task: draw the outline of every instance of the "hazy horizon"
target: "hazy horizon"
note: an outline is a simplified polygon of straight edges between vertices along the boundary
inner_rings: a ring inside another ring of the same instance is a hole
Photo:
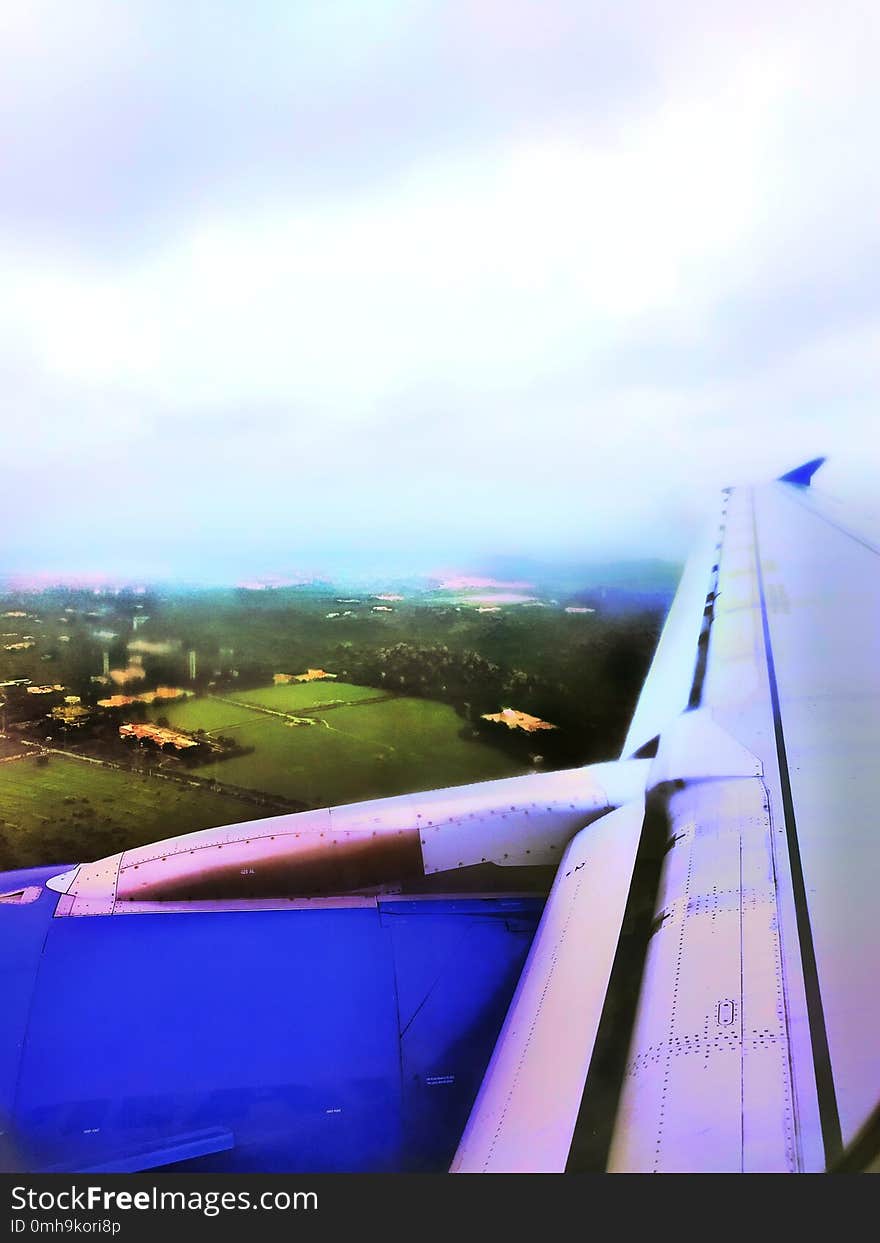
[[[9,0],[0,16],[0,261],[4,275],[0,344],[5,416],[4,527],[0,574],[101,574],[133,579],[229,581],[347,566],[350,573],[478,567],[494,557],[590,562],[644,557],[680,562],[723,485],[768,479],[819,453],[830,456],[817,484],[860,507],[872,506],[880,457],[872,434],[880,382],[879,169],[871,155],[880,100],[876,15],[865,5],[645,3],[613,8],[564,0],[451,0],[204,3]]]
[[[561,591],[595,585],[644,584],[648,589],[658,581],[674,586],[683,565],[670,559],[633,557],[550,559],[486,558],[432,567],[395,563],[387,559],[354,567],[343,559],[285,573],[221,572],[150,577],[131,573],[60,571],[0,572],[0,594],[8,596],[61,592],[98,594],[179,591],[312,589],[331,593],[349,587],[368,594],[370,590],[406,586],[410,594],[464,593],[536,590],[545,593],[553,587]],[[510,579],[512,573],[526,576]]]

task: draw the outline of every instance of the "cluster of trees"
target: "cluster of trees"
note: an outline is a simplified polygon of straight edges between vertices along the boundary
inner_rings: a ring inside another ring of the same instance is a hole
[[[388,647],[368,648],[351,648],[340,653],[341,666],[338,671],[341,679],[392,691],[451,702],[466,717],[492,710],[500,697],[523,693],[531,684],[530,676],[518,670],[506,670],[473,650],[456,651],[444,644],[422,644],[399,642]]]
[[[590,627],[589,638],[556,652],[550,650],[538,655],[536,670],[525,670],[467,647],[457,648],[447,644],[399,642],[387,647],[339,647],[337,668],[341,679],[450,703],[463,718],[462,735],[490,739],[526,762],[539,753],[548,768],[612,758],[620,749],[655,648],[661,621],[660,615],[654,611],[612,619],[609,624]],[[550,722],[558,728],[530,733],[483,720],[483,715],[497,713],[502,707],[511,707]]]

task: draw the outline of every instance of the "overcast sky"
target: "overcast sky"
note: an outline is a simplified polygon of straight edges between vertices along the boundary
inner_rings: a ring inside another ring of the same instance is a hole
[[[876,3],[533,0],[139,0],[4,0],[0,8],[0,349],[4,445],[2,569],[219,577],[316,567],[332,559],[410,566],[474,562],[483,553],[681,557],[719,486],[778,473],[820,452],[831,455],[823,486],[860,504],[875,504],[878,470],[875,426],[880,374],[880,39]]]

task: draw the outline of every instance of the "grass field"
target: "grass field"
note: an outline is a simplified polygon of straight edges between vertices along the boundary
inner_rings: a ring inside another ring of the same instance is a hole
[[[373,687],[359,686],[331,681],[324,681],[305,684],[291,684],[227,694],[227,698],[281,711],[296,712],[318,705],[350,703],[377,698],[383,693]]]
[[[85,861],[171,835],[217,825],[252,819],[268,813],[253,804],[224,794],[111,769],[66,757],[52,756],[44,767],[29,759],[0,764],[0,869],[38,865],[42,863]]]
[[[461,739],[462,721],[448,705],[402,696],[380,699],[377,689],[334,683],[313,683],[242,692],[234,701],[203,698],[153,706],[151,717],[166,716],[174,727],[219,733],[255,750],[250,753],[200,767],[195,772],[203,778],[321,806],[509,776],[523,771],[509,756],[481,742]],[[0,870],[57,862],[85,861],[168,836],[272,814],[265,809],[232,795],[53,755],[44,766],[29,758],[0,764]],[[284,713],[308,713],[313,707],[315,724],[298,724]]]
[[[172,726],[187,730],[203,729],[232,737],[243,746],[254,747],[253,753],[198,768],[199,775],[320,806],[507,776],[523,771],[509,756],[482,743],[459,738],[463,722],[449,706],[430,701],[404,697],[360,703],[379,694],[375,689],[333,683],[332,698],[349,701],[343,706],[316,710],[312,726],[295,726],[265,711],[301,712],[313,705],[329,703],[328,683],[244,691],[239,698],[265,710],[257,712],[237,703],[202,698],[164,706],[153,714],[167,716]]]

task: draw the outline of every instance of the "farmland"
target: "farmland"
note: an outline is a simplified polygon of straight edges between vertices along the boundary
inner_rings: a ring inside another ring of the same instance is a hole
[[[498,593],[484,610],[483,598],[414,584],[375,584],[370,592],[318,585],[264,590],[161,587],[110,592],[65,587],[0,594],[0,611],[10,647],[0,655],[0,868],[96,857],[159,837],[280,812],[398,794],[592,762],[618,753],[655,645],[667,589],[642,567],[630,574],[630,586],[617,587],[612,566],[577,581],[535,587],[536,599],[515,604]],[[188,759],[120,741],[120,727],[150,721],[209,736],[217,751],[191,753]],[[506,728],[492,719],[507,708],[554,724],[540,736]],[[161,687],[183,688],[190,698],[150,703],[123,698]],[[336,678],[273,685],[276,676],[324,668]],[[86,719],[79,722],[64,718],[65,703]]]
[[[250,690],[230,697],[261,707],[267,707],[278,711],[295,712],[321,705],[352,703],[376,698],[377,692],[374,688],[354,685],[329,680],[302,684],[291,684]]]
[[[461,720],[449,706],[419,699],[379,695],[375,689],[330,682],[243,691],[241,701],[204,697],[153,708],[152,717],[166,716],[174,727],[224,734],[253,752],[198,768],[199,787],[57,754],[0,763],[0,869],[87,860],[167,836],[274,814],[225,788],[230,785],[317,806],[395,794],[435,786],[504,777],[523,770],[505,754],[479,742],[460,738]],[[296,726],[297,713],[316,722]],[[204,779],[223,783],[217,790],[205,787]]]
[[[180,784],[118,770],[54,754],[43,764],[31,758],[0,764],[0,869],[87,860],[177,833],[191,831],[219,824],[243,821],[267,814],[252,803],[210,790],[189,788]]]
[[[380,697],[376,690],[331,682],[243,691],[239,699],[199,698],[153,710],[154,717],[165,716],[174,728],[220,733],[255,751],[199,768],[199,775],[320,806],[505,776],[524,771],[513,759],[488,745],[460,737],[463,723],[450,706],[427,700],[403,697]],[[271,711],[310,717],[316,723],[302,726]],[[327,707],[336,699],[341,706]]]

